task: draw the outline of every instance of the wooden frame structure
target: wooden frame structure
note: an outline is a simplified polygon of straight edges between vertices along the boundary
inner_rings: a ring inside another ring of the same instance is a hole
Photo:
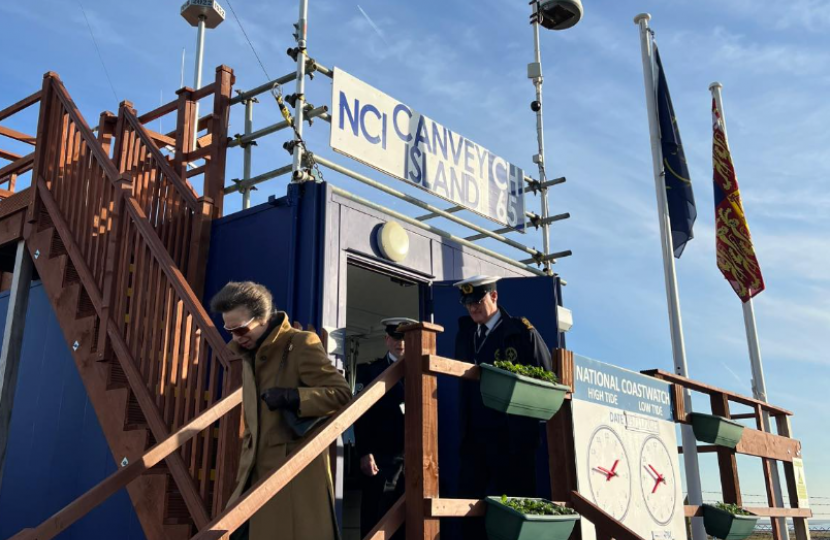
[[[337,414],[315,430],[290,454],[286,463],[252,486],[233,504],[219,513],[194,536],[195,540],[224,539],[244,523],[272,497],[285,486],[405,376],[406,380],[406,492],[363,540],[380,540],[389,537],[403,525],[408,538],[438,539],[440,533],[440,517],[481,518],[485,512],[484,501],[440,498],[438,484],[439,473],[437,429],[438,415],[437,376],[448,376],[477,381],[481,371],[477,366],[436,355],[436,335],[444,329],[429,322],[404,326],[406,345],[405,358],[389,367]],[[789,437],[788,411],[662,371],[644,372],[669,382],[674,396],[680,397],[684,388],[714,395],[719,403],[731,401],[754,407],[756,418],[764,408],[775,416],[785,434],[774,435],[747,427],[736,453],[762,457],[766,463],[772,460],[784,460],[793,508],[768,507],[748,509],[761,516],[794,518],[798,540],[810,540],[805,520],[812,515],[810,510],[797,508],[791,459],[800,455],[801,443]],[[21,531],[13,540],[47,539],[103,501],[106,497],[173,452],[201,429],[234,408],[241,399],[237,390],[146,453],[140,460],[110,477],[34,530]],[[554,499],[574,508],[583,517],[595,525],[598,540],[644,540],[639,535],[616,520],[576,490],[574,461],[561,459],[573,455],[572,421],[569,394],[565,406],[547,423],[551,462],[551,486]],[[557,349],[554,353],[555,369],[562,383],[573,387],[573,352]],[[741,496],[736,482],[737,473],[730,469],[728,475],[722,470],[724,494]],[[675,400],[676,421],[686,422],[685,410],[676,406],[683,399]],[[685,506],[686,517],[700,516],[700,507]],[[774,530],[774,539],[781,540],[781,530]]]

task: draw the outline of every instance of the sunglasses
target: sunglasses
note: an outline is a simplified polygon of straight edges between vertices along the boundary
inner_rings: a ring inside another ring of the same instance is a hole
[[[255,321],[255,316],[248,321],[243,324],[233,328],[229,328],[225,326],[224,329],[229,332],[233,335],[240,337],[246,335],[253,329],[248,326]]]

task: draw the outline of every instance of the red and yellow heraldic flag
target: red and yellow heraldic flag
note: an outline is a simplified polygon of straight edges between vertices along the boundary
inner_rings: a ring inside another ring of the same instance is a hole
[[[713,146],[714,190],[716,225],[716,243],[717,265],[742,301],[746,302],[765,289],[763,278],[755,253],[742,204],[737,180],[729,148],[725,136],[723,120],[714,99],[712,103],[713,127]]]

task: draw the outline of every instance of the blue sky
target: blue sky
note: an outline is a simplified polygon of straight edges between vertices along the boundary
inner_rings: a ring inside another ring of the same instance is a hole
[[[750,395],[749,368],[740,303],[715,266],[712,200],[710,82],[722,81],[730,143],[748,217],[767,287],[755,304],[769,397],[774,403],[794,411],[794,434],[804,442],[806,471],[816,514],[830,516],[830,472],[822,468],[830,441],[830,415],[821,400],[830,383],[830,278],[827,273],[830,221],[828,105],[830,6],[819,0],[794,0],[785,4],[768,0],[600,0],[588,3],[584,20],[570,31],[542,34],[548,175],[567,177],[569,182],[550,191],[551,213],[570,212],[573,218],[553,226],[552,249],[575,252],[555,267],[569,282],[564,296],[576,319],[568,345],[578,353],[632,369],[672,368],[638,34],[632,18],[643,10],[651,13],[690,167],[699,211],[694,236],[677,267],[690,374],[701,381]],[[532,172],[536,124],[528,106],[535,93],[524,71],[533,54],[527,2],[498,0],[464,2],[364,0],[358,4],[332,0],[310,0],[309,53],[327,67],[337,66]],[[103,71],[78,3],[51,1],[0,4],[0,50],[6,51],[0,74],[0,104],[8,104],[39,88],[43,72],[57,71],[92,126],[101,110],[117,111],[117,101]],[[182,49],[186,49],[185,84],[191,85],[195,33],[178,15],[178,3],[153,0],[135,3],[82,0],[119,100],[130,99],[141,112],[172,99],[179,85]],[[272,78],[294,69],[285,53],[298,9],[294,1],[234,1],[233,5]],[[215,65],[227,64],[235,70],[239,90],[259,85],[266,79],[225,3],[229,20],[208,35],[204,77],[210,82]],[[284,133],[262,141],[254,152],[254,175],[289,162],[281,146],[288,136]],[[748,503],[762,505],[763,484],[759,459],[739,459],[742,487]],[[318,121],[306,137],[313,151],[329,157],[327,125]],[[255,111],[255,129],[279,121],[273,103],[265,95]],[[719,491],[714,455],[702,456],[704,491]],[[329,103],[330,80],[317,76],[307,92],[314,104]],[[260,186],[253,198],[254,204],[284,193],[284,178]],[[378,197],[329,171],[325,178],[360,195]],[[5,125],[33,133],[36,120],[31,113]],[[241,151],[229,155],[228,179],[241,176]],[[233,111],[231,133],[243,131],[239,107]],[[381,198],[381,202],[400,211],[415,213],[402,202]],[[238,210],[242,199],[236,194],[225,203],[227,212]],[[169,118],[153,128],[168,131],[174,128]],[[542,243],[536,233],[524,238],[535,247]]]

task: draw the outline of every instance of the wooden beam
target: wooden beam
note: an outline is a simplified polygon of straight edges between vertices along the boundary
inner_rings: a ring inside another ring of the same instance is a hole
[[[41,100],[42,91],[40,90],[36,92],[0,111],[0,121],[36,103]]]
[[[363,540],[390,540],[404,522],[405,518],[405,495],[402,495],[381,519],[379,523],[366,535]]]
[[[0,126],[0,135],[8,137],[15,140],[29,144],[33,146],[36,144],[36,139],[34,136],[28,135],[6,127]]]
[[[800,506],[794,467],[791,461],[783,463],[786,484],[791,508],[799,508]],[[810,540],[811,534],[809,528],[805,519],[794,518],[793,521],[796,536],[796,540]],[[785,416],[780,416],[776,418],[778,433],[785,437],[792,437],[792,432],[791,424],[789,418]]]
[[[717,448],[717,452],[722,491],[725,503],[737,504],[739,506],[743,505],[738,474],[735,452],[727,448]],[[729,404],[727,395],[720,393],[711,393],[710,397],[712,413],[719,416],[729,419],[730,417]]]
[[[21,239],[17,244],[12,282],[7,310],[6,322],[3,333],[2,349],[0,349],[0,483],[2,482],[5,457],[8,441],[10,424],[21,354],[25,323],[32,277],[33,263],[25,245],[25,241]]]
[[[406,536],[409,540],[438,540],[440,533],[440,520],[425,516],[424,499],[439,497],[437,386],[437,376],[423,371],[423,357],[435,354],[437,333],[442,332],[442,327],[428,323],[405,325],[398,330],[404,332],[406,377],[405,382],[405,430]]]
[[[145,124],[160,117],[177,110],[179,103],[178,98],[161,106],[138,117],[138,119],[141,124]],[[181,90],[193,90],[186,87]],[[175,134],[175,131],[167,135],[169,136]]]
[[[759,405],[765,410],[769,411],[772,416],[786,415],[791,416],[792,412],[749,397],[695,381],[667,371],[656,369],[651,370],[644,370],[640,373],[666,381],[680,384],[687,389],[707,394],[723,394],[731,401],[752,407]]]
[[[575,444],[573,434],[573,424],[572,401],[565,401],[558,413],[549,420],[546,425],[546,434],[548,445],[548,462],[551,486],[551,495],[553,499],[567,500],[570,496],[571,492],[577,490],[577,483],[575,449]]]
[[[566,349],[555,349],[552,350],[553,365],[553,369],[559,379],[559,383],[570,387],[572,393],[574,386],[574,357],[573,352]]]
[[[151,139],[156,143],[160,143],[161,147],[169,146],[175,148],[175,139],[149,129],[145,126],[141,126],[146,132],[150,139]],[[137,121],[137,123],[141,123]]]
[[[422,359],[424,371],[432,375],[445,375],[470,380],[478,381],[480,378],[480,370],[479,366],[465,362],[461,362],[456,360],[435,355],[425,355]]]
[[[459,499],[437,498],[429,498],[425,500],[425,515],[433,518],[452,517],[483,517],[486,512],[486,503],[484,499]]]
[[[775,487],[773,483],[773,477],[777,478],[777,464],[772,459],[762,458],[762,464],[768,505],[772,508],[778,508],[783,507],[783,500],[777,500]],[[771,519],[771,529],[773,540],[785,540],[786,521],[781,519]],[[765,432],[764,411],[758,406],[756,406],[754,415],[757,429],[761,432]],[[767,427],[772,427],[768,422]]]
[[[756,419],[757,417],[756,413],[743,413],[739,414],[733,414],[731,418],[734,420],[749,419]]]
[[[21,159],[22,157],[21,155],[8,151],[0,149],[0,159],[4,159],[10,161],[16,161]]]
[[[55,514],[34,529],[29,529],[30,533],[22,535],[21,539],[48,540],[56,536],[134,480],[159,463],[185,443],[218,421],[225,415],[230,413],[242,403],[242,388],[238,389],[218,402],[163,441],[155,445],[142,456],[121,468]]]
[[[616,540],[644,540],[642,537],[615,519],[589,500],[574,490],[572,493],[572,503],[573,507],[583,518],[593,523],[597,530],[597,537],[612,538]]]
[[[292,480],[339,436],[345,431],[400,381],[404,374],[404,362],[395,362],[359,394],[345,407],[304,439],[302,443],[288,456],[288,460],[284,464],[261,479],[192,538],[192,540],[214,540],[234,531],[244,523]]]
[[[749,428],[745,428],[741,440],[735,449],[737,453],[759,457],[779,460],[785,462],[792,462],[792,458],[801,458],[801,442],[795,439],[790,438],[763,432]]]
[[[745,507],[744,509],[760,517],[773,517],[796,518],[807,518],[812,517],[812,512],[810,509],[796,508],[781,508],[759,507]],[[684,505],[684,513],[685,517],[703,517],[703,507],[694,505]]]
[[[33,152],[1,168],[0,169],[0,178],[3,178],[13,173],[18,174],[22,174],[32,169],[34,158],[34,152]]]
[[[231,94],[235,78],[232,69],[227,66],[217,66],[214,85],[213,110],[208,126],[208,132],[213,135],[212,144],[202,150],[208,151],[209,163],[204,178],[203,196],[210,198],[214,205],[214,217],[219,217],[223,215],[224,201],[224,191],[229,119]]]

